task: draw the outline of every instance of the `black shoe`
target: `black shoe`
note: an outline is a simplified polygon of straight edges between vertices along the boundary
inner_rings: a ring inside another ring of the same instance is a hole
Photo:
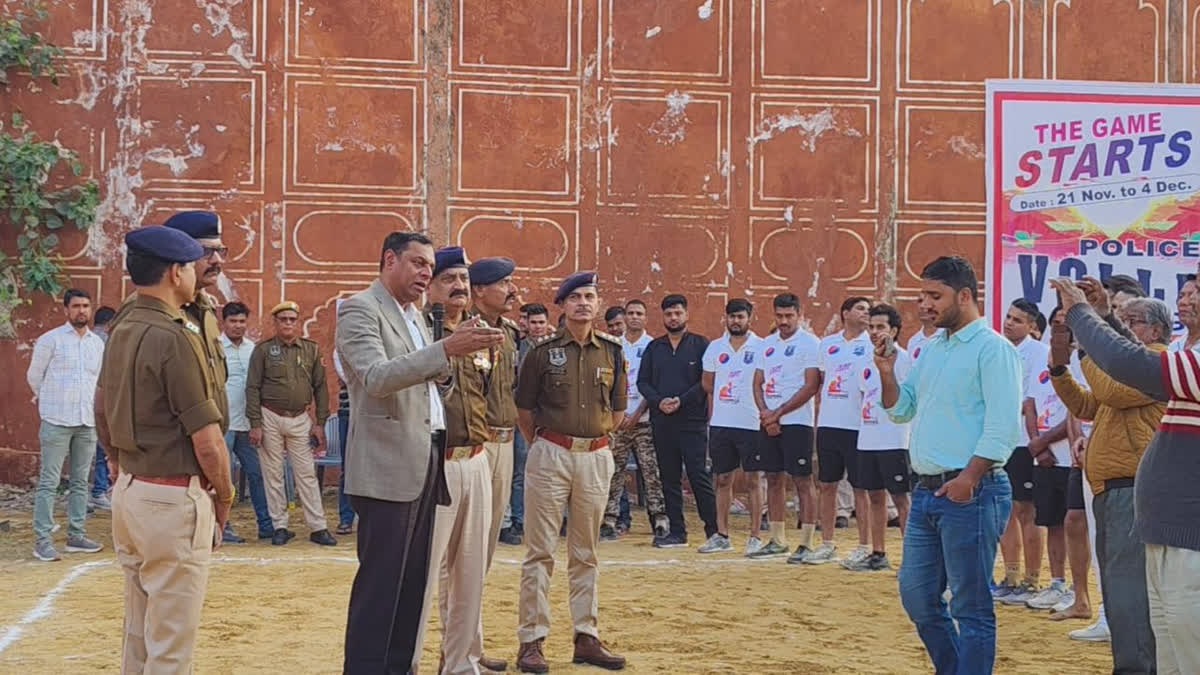
[[[230,528],[226,528],[223,532],[222,541],[223,543],[238,544],[242,544],[246,543],[246,540],[238,535]]]
[[[279,546],[287,544],[291,539],[295,537],[295,533],[285,528],[276,529],[272,537],[272,545]]]
[[[511,528],[513,532],[517,537],[523,537],[524,531],[522,522],[513,522]]]
[[[887,523],[887,527],[892,528],[900,528],[900,522],[899,517],[891,518]]]
[[[613,542],[618,541],[619,535],[613,527],[607,524],[602,524],[600,529],[599,540],[605,542]]]
[[[656,536],[653,541],[654,548],[682,548],[687,547],[687,536],[683,534],[668,533],[664,536]]]
[[[767,513],[763,513],[760,522],[760,529],[764,532],[770,532],[770,524]]]
[[[310,541],[321,546],[337,546],[337,541],[330,533],[327,528],[310,534]]]
[[[848,528],[849,524],[849,519],[844,516],[838,516],[835,521],[835,529],[844,529]]]
[[[506,528],[501,531],[498,538],[500,543],[513,546],[518,546],[522,544],[522,539],[521,535],[516,533],[516,528],[510,527],[511,528]]]
[[[258,536],[258,540],[269,540],[273,539],[274,535],[274,531],[259,531]]]

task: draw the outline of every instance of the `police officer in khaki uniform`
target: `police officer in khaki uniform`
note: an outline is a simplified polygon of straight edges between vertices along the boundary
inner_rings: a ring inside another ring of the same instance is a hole
[[[484,443],[489,439],[487,391],[494,372],[493,349],[484,349],[468,355],[449,358],[453,385],[443,396],[446,429],[445,474],[451,505],[436,507],[430,565],[416,654],[418,661],[436,578],[443,635],[439,673],[462,675],[494,672],[482,660],[482,644],[476,644],[476,635],[482,616],[482,595],[487,563],[488,536],[491,525],[492,479]],[[467,257],[461,247],[448,247],[436,250],[433,277],[426,294],[430,303],[444,306],[444,331],[448,336],[469,319],[467,309],[471,301]],[[435,333],[432,313],[428,307],[425,315]],[[504,671],[506,664],[501,662],[495,670]]]
[[[285,450],[291,465],[298,499],[304,511],[312,542],[324,546],[336,545],[336,539],[329,533],[314,465],[314,456],[324,456],[326,443],[324,424],[330,413],[325,368],[319,346],[313,341],[300,337],[299,304],[285,300],[272,308],[275,336],[255,346],[248,368],[246,391],[246,415],[251,425],[250,442],[261,450],[261,461],[269,511],[275,528],[272,545],[284,545],[296,535],[288,529],[288,503],[284,488],[284,460]],[[316,422],[315,427],[306,410],[314,401]],[[309,444],[312,437],[316,438],[316,446]]]
[[[196,241],[202,248],[202,257],[195,262],[196,277],[195,294],[182,308],[183,314],[199,328],[204,347],[206,360],[210,361],[217,380],[222,386],[215,398],[223,419],[222,425],[227,427],[230,420],[227,397],[223,386],[228,374],[224,350],[221,344],[221,327],[215,309],[215,303],[205,290],[215,286],[223,270],[223,263],[229,252],[221,237],[221,221],[216,213],[204,211],[186,211],[172,215],[162,226],[184,233]],[[110,335],[132,308],[136,293],[127,297],[109,324]]]
[[[485,446],[491,472],[492,494],[492,507],[487,550],[487,565],[490,569],[500,535],[504,513],[511,496],[513,476],[514,439],[518,411],[514,399],[520,329],[518,324],[502,315],[513,310],[517,300],[517,290],[512,278],[516,263],[508,258],[494,257],[482,259],[471,264],[469,269],[471,292],[474,302],[472,313],[481,318],[490,326],[500,328],[504,334],[504,343],[490,351],[494,366],[490,372],[487,396],[487,417],[489,436]],[[504,661],[485,657],[482,663],[493,670],[503,670]],[[476,639],[480,650],[483,644],[483,628],[481,620]]]
[[[200,327],[180,311],[180,306],[195,298],[196,262],[206,254],[201,246],[185,234],[165,227],[146,227],[126,234],[126,269],[138,291],[121,324],[110,333],[97,388],[96,417],[98,436],[119,470],[114,485],[112,517],[114,547],[125,574],[125,610],[122,673],[192,672],[194,648],[208,577],[211,551],[219,542],[234,496],[219,400],[224,387],[206,353]]]
[[[559,287],[555,302],[564,310],[565,326],[554,335],[540,342],[527,355],[520,371],[516,399],[521,433],[532,440],[527,457],[525,503],[527,552],[522,568],[519,602],[519,670],[543,674],[549,670],[542,648],[550,629],[549,585],[562,514],[567,509],[569,595],[575,635],[573,661],[618,670],[625,667],[625,659],[609,652],[598,637],[597,564],[596,549],[614,465],[607,436],[622,420],[626,404],[626,373],[620,341],[592,329],[599,307],[595,272],[581,272],[567,278]]]

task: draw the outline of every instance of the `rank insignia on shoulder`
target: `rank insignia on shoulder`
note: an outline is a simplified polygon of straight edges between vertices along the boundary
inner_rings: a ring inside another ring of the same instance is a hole
[[[195,324],[189,320],[184,320],[184,327],[191,332],[197,335],[201,335],[201,329]]]
[[[621,345],[620,338],[619,338],[605,332],[601,331],[595,331],[595,334],[600,338],[614,344]]]

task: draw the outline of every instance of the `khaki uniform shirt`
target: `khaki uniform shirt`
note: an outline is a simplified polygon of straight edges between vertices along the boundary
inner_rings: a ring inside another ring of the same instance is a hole
[[[505,339],[502,344],[492,349],[492,359],[496,364],[491,374],[487,397],[487,421],[489,426],[495,428],[515,428],[517,419],[517,408],[514,395],[516,387],[519,338],[519,325],[502,316],[499,327],[504,333]],[[473,314],[479,314],[476,309]]]
[[[620,342],[595,330],[581,346],[565,329],[535,345],[526,356],[520,372],[515,401],[518,408],[533,411],[535,426],[575,437],[600,438],[612,430],[614,412],[623,412],[627,406],[626,389],[626,371]]]
[[[206,354],[201,329],[178,309],[152,297],[134,296],[127,304],[122,323],[110,331],[98,384],[104,391],[104,409],[110,433],[110,448],[105,449],[116,456],[122,470],[137,475],[164,477],[183,474],[202,475],[190,435],[210,424],[223,424],[224,418],[217,399],[224,387]]]
[[[295,415],[302,413],[315,398],[317,425],[323,426],[329,415],[329,400],[325,369],[319,346],[311,340],[300,338],[290,345],[275,337],[256,345],[250,359],[247,376],[246,401],[246,415],[253,429],[262,427],[262,407]]]
[[[202,291],[198,291],[195,300],[182,308],[182,313],[201,329],[200,336],[203,343],[205,359],[209,361],[218,383],[222,385],[214,398],[222,416],[221,427],[223,433],[228,430],[230,417],[227,397],[224,387],[228,374],[226,359],[221,340],[221,330],[212,299]],[[135,292],[126,298],[108,325],[110,334],[132,309],[137,294]]]
[[[480,350],[472,355],[449,358],[454,385],[450,390],[442,395],[445,417],[447,447],[475,446],[485,443],[489,439],[487,386],[489,377],[493,376],[496,366],[492,361],[488,350]],[[455,331],[447,324],[444,329],[447,337]],[[427,312],[426,317],[432,329],[432,323]]]

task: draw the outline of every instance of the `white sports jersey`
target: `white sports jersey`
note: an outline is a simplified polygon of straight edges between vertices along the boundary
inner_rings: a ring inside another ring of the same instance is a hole
[[[924,347],[932,340],[942,336],[944,333],[944,329],[938,328],[932,336],[926,336],[921,329],[909,339],[907,346],[907,350],[911,359],[915,361],[919,359]]]
[[[895,424],[884,411],[881,382],[874,361],[866,362],[860,382],[862,397],[861,425],[858,436],[858,449],[866,451],[907,450],[909,448],[910,424]],[[895,377],[898,383],[903,383],[913,365],[913,360],[907,350],[897,347],[897,359],[894,367]]]
[[[763,354],[757,360],[759,370],[763,372],[763,393],[766,404],[773,409],[784,404],[804,386],[806,369],[818,367],[818,357],[819,341],[813,334],[798,329],[789,339],[784,340],[777,333],[764,339],[762,343]],[[781,425],[813,425],[813,402],[812,398],[801,407],[780,417]]]
[[[748,333],[746,341],[739,350],[734,350],[730,342],[730,336],[726,334],[710,343],[703,357],[703,371],[714,373],[713,398],[713,413],[709,426],[754,430],[760,430],[759,412],[753,396],[753,376],[758,366],[756,358],[760,355],[762,340],[752,333]]]
[[[1022,374],[1022,380],[1024,384],[1022,394],[1022,401],[1032,396],[1029,389],[1030,373],[1038,374],[1047,369],[1049,352],[1049,346],[1035,339],[1030,334],[1016,348],[1022,360],[1023,367]],[[1019,431],[1020,436],[1019,447],[1026,447],[1030,440],[1024,422],[1024,417],[1020,416],[1021,421]]]
[[[641,338],[633,343],[628,342],[624,336],[620,337],[627,373],[627,402],[626,413],[632,413],[642,404],[642,397],[637,387],[637,381],[640,364],[645,351],[653,338],[643,331]],[[649,411],[647,410],[638,421],[642,422],[649,422]]]
[[[819,427],[856,430],[860,428],[861,406],[861,393],[858,381],[863,371],[863,362],[873,360],[873,347],[868,334],[865,331],[853,340],[846,340],[842,331],[822,339],[819,346],[819,367],[823,375],[822,394],[819,422]]]
[[[1025,386],[1027,397],[1034,400],[1037,416],[1037,429],[1039,434],[1045,433],[1068,418],[1068,410],[1054,391],[1048,365],[1043,364],[1041,368],[1030,372]],[[1049,448],[1055,457],[1058,467],[1071,467],[1070,441],[1065,439],[1052,443]]]

